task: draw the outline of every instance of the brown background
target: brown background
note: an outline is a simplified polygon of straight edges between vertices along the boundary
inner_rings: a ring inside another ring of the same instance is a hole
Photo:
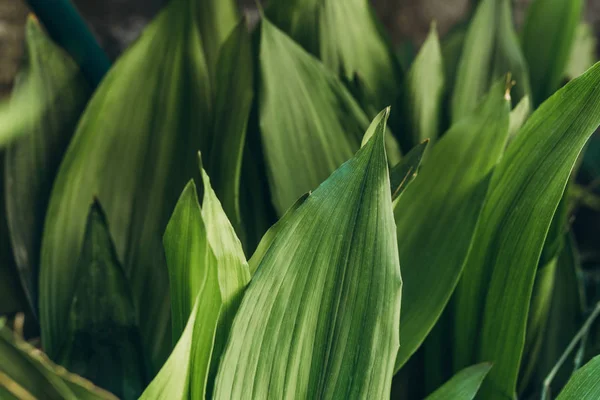
[[[73,0],[92,28],[102,45],[113,59],[136,37],[144,26],[158,11],[167,0]],[[408,40],[418,46],[427,34],[430,22],[435,19],[442,35],[454,24],[460,21],[469,9],[474,0],[372,0],[381,19],[387,27],[395,44]],[[23,26],[28,11],[25,0],[0,0],[0,96],[6,95],[9,91],[22,54]],[[587,0],[586,19],[592,23],[597,33],[600,32],[600,0]],[[523,12],[530,0],[515,0],[514,5],[517,23],[522,19]],[[252,10],[255,0],[239,0],[243,8]]]

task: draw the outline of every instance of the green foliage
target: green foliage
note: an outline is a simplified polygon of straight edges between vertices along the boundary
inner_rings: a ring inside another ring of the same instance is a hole
[[[509,0],[479,0],[470,17],[441,39],[434,24],[420,50],[404,44],[401,64],[367,0],[271,0],[253,29],[239,15],[233,0],[171,0],[94,89],[104,64],[90,65],[99,47],[86,36],[66,40],[56,21],[76,28],[84,23],[60,1],[55,11],[32,1],[50,35],[73,55],[72,60],[31,17],[27,27],[27,56],[10,102],[0,103],[0,316],[0,383],[1,399],[192,399],[416,399],[534,399],[560,392],[559,399],[598,398],[598,358],[592,330],[600,305],[590,311],[584,291],[597,292],[597,283],[582,283],[579,245],[593,240],[570,223],[583,206],[597,219],[593,182],[600,179],[595,141],[583,157],[587,141],[600,124],[600,63],[593,66],[595,42],[588,25],[580,23],[582,1],[534,0],[518,41]]]

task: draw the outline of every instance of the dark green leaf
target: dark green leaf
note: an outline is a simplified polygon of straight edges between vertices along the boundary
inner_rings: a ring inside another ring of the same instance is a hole
[[[466,368],[458,373],[451,379],[433,393],[426,398],[426,400],[472,400],[476,395],[483,381],[492,367],[491,363],[483,363]]]
[[[103,211],[98,203],[93,203],[89,213],[82,250],[75,271],[77,275],[75,291],[68,320],[67,337],[60,353],[59,363],[69,370],[90,380],[125,400],[138,398],[146,384],[144,360],[140,337],[128,281],[118,260]]]
[[[220,365],[215,394],[215,399],[236,399],[250,396],[258,398],[290,396],[300,398],[383,398],[389,395],[394,362],[399,343],[398,331],[401,285],[386,158],[384,148],[385,117],[373,138],[304,201],[284,224],[264,256],[247,290],[233,325],[227,348]]]
[[[274,23],[307,50],[321,60],[333,73],[338,74],[345,82],[353,82],[357,75],[364,85],[362,92],[364,97],[360,99],[364,108],[380,110],[395,103],[400,83],[400,67],[383,28],[372,10],[370,2],[365,0],[275,0],[269,2],[267,14]]]
[[[427,149],[429,144],[429,140],[425,140],[425,141],[417,145],[395,166],[390,170],[390,180],[392,197],[392,201],[396,201],[408,186],[417,176],[420,164],[424,154]]]
[[[197,176],[196,151],[208,145],[210,108],[208,78],[195,17],[198,11],[197,0],[173,0],[146,29],[139,40],[126,52],[104,79],[88,106],[62,163],[54,185],[45,225],[40,282],[40,311],[43,345],[51,357],[55,357],[62,344],[70,300],[75,287],[75,262],[80,253],[88,208],[93,197],[97,197],[104,207],[113,236],[117,253],[129,279],[151,375],[155,374],[166,358],[171,347],[169,315],[168,278],[161,238],[182,187],[191,176]]]
[[[507,152],[494,172],[485,205],[477,227],[474,241],[457,297],[457,315],[455,338],[458,347],[455,355],[458,367],[474,360],[486,360],[494,363],[494,368],[482,387],[482,396],[487,399],[514,397],[525,337],[528,311],[537,267],[550,225],[562,197],[572,169],[585,143],[600,123],[600,96],[597,88],[600,83],[600,63],[581,76],[572,81],[543,104],[531,117],[508,148]]]
[[[26,101],[26,110],[11,109],[10,118],[25,118],[15,135],[20,137],[7,148],[5,159],[6,211],[15,260],[33,311],[37,309],[37,279],[39,268],[43,224],[53,182],[61,160],[75,129],[76,124],[91,93],[90,89],[76,65],[63,51],[47,38],[36,21],[30,18],[26,30],[27,57],[13,93],[16,101]]]
[[[431,150],[420,171],[417,179],[406,190],[394,206],[399,250],[404,282],[402,322],[402,344],[396,363],[396,372],[419,347],[441,314],[456,286],[469,250],[475,228],[485,197],[490,173],[502,155],[507,138],[509,113],[509,105],[504,95],[504,87],[501,82],[496,84],[478,110],[452,127]]]
[[[584,0],[535,0],[530,6],[524,24],[522,34],[522,45],[524,54],[530,70],[532,97],[535,106],[540,104],[560,87],[564,78],[575,36],[581,17],[584,4]]]
[[[526,64],[520,48],[512,22],[511,0],[482,0],[477,7],[466,36],[456,78],[451,106],[453,123],[468,115],[475,109],[481,98],[488,90],[494,81],[510,72],[517,85],[512,93],[515,104],[530,92],[529,81]]]

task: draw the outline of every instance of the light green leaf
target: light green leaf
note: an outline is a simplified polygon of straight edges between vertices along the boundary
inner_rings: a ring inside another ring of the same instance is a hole
[[[574,374],[557,398],[557,400],[597,400],[600,396],[600,379],[598,379],[600,372],[600,356],[597,356],[590,361]]]
[[[68,320],[67,336],[58,358],[60,364],[69,370],[90,380],[125,400],[138,398],[146,384],[145,369],[142,346],[129,286],[127,279],[117,258],[105,216],[99,204],[95,202],[90,209],[81,254],[75,271],[77,275],[75,291]]]
[[[522,31],[522,45],[524,54],[529,67],[531,81],[532,99],[536,107],[540,104],[560,87],[564,78],[575,36],[581,17],[584,5],[584,0],[535,0],[529,7]]]
[[[401,81],[399,65],[385,31],[376,16],[369,1],[363,0],[274,0],[269,2],[268,17],[279,27],[309,52],[317,57],[334,73],[339,75],[346,82],[350,83],[359,77],[362,85],[361,91],[364,97],[359,99],[366,110],[371,109],[380,110],[395,103]]]
[[[7,130],[7,118],[23,118],[13,136],[20,138],[7,147],[5,158],[6,213],[16,265],[32,309],[37,310],[37,287],[43,226],[52,185],[61,160],[75,129],[76,124],[92,92],[77,66],[64,52],[48,38],[36,20],[30,17],[26,29],[27,56],[13,92],[14,102],[26,102],[24,110],[18,106],[10,109],[10,115],[0,115],[0,125]]]
[[[390,184],[393,202],[397,201],[406,188],[417,176],[421,161],[429,144],[429,140],[425,140],[425,141],[417,145],[395,166],[390,170]]]
[[[405,285],[403,296],[403,310],[401,318],[402,344],[396,363],[396,372],[419,347],[440,316],[456,286],[466,258],[485,197],[490,174],[503,152],[508,134],[509,105],[504,96],[504,87],[501,82],[496,84],[478,110],[452,127],[431,150],[419,173],[419,177],[406,190],[395,205],[395,214],[399,251]]]
[[[242,232],[242,226],[240,206],[239,202],[243,153],[247,127],[253,96],[253,65],[251,41],[245,21],[241,21],[237,26],[223,45],[220,52],[216,74],[216,87],[215,110],[216,119],[214,131],[218,140],[214,140],[206,167],[209,174],[213,179],[215,191],[223,203],[225,211],[235,227],[237,232]]]
[[[492,367],[492,364],[488,363],[482,363],[464,369],[458,373],[442,386],[426,398],[426,400],[472,400],[476,395],[483,381]]]
[[[485,205],[475,234],[475,238],[458,291],[455,339],[457,343],[457,368],[476,359],[494,362],[494,368],[482,387],[482,396],[487,399],[514,397],[525,337],[528,311],[537,267],[550,225],[562,197],[572,169],[585,143],[600,123],[600,97],[596,89],[600,82],[600,63],[581,76],[572,81],[543,104],[531,117],[508,148],[507,152],[494,172]]]
[[[273,202],[280,216],[303,194],[313,190],[344,162],[349,159],[360,146],[362,136],[369,125],[367,117],[336,76],[267,20],[263,18],[261,25],[259,110],[262,140]]]
[[[402,98],[401,108],[403,129],[398,132],[401,145],[406,151],[426,139],[430,139],[434,144],[440,132],[442,112],[442,105],[445,77],[441,50],[435,22],[433,23],[429,34],[406,76],[401,94]]]
[[[457,73],[451,104],[452,123],[454,123],[470,114],[476,107],[482,97],[488,90],[494,81],[510,72],[516,83],[512,96],[515,104],[530,92],[527,67],[516,36],[512,21],[511,0],[483,0],[480,1],[467,32]]]
[[[596,53],[597,41],[595,33],[591,25],[585,22],[580,22],[575,33],[571,51],[565,72],[567,79],[573,79],[581,75],[597,61],[598,57]]]
[[[383,119],[375,136],[304,201],[284,224],[264,256],[247,290],[233,325],[230,338],[220,366],[216,384],[215,399],[264,398],[369,398],[380,399],[389,395],[394,362],[399,343],[398,327],[400,310],[401,283],[391,202],[391,196],[384,145],[385,119]]]
[[[529,117],[531,113],[531,102],[528,96],[524,96],[519,102],[512,110],[510,114],[509,131],[509,139],[514,138],[525,123]]]
[[[121,58],[105,78],[93,97],[80,122],[76,133],[62,163],[54,185],[46,220],[43,241],[40,283],[40,313],[43,345],[51,357],[55,357],[62,344],[69,306],[75,283],[75,262],[80,252],[89,204],[95,195],[103,205],[113,236],[117,253],[132,286],[132,293],[151,374],[155,374],[166,358],[171,347],[169,315],[168,280],[161,238],[182,187],[189,178],[197,175],[196,152],[208,145],[210,108],[208,78],[195,17],[198,2],[190,0],[173,0],[146,29],[141,37]]]
[[[118,400],[115,396],[106,391],[96,387],[90,382],[55,365],[39,350],[30,345],[14,334],[5,325],[0,319],[0,388],[3,387],[12,393],[28,394],[38,399],[59,400]],[[27,397],[17,395],[16,397],[22,399]]]

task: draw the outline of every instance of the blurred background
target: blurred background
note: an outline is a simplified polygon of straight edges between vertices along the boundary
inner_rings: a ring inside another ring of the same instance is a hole
[[[441,36],[466,17],[476,0],[372,0],[378,15],[387,28],[394,43],[399,46],[408,42],[416,47],[424,40],[432,20],[436,20]],[[112,59],[116,58],[130,42],[135,39],[143,28],[161,8],[167,0],[73,0],[92,28],[101,44]],[[28,12],[25,0],[0,0],[0,81],[0,96],[4,98],[9,92],[22,55],[24,22]],[[586,19],[593,27],[597,35],[600,35],[600,0],[587,0]],[[532,0],[514,0],[515,22],[519,25],[527,6]],[[242,7],[250,13],[255,12],[255,0],[239,0]]]

